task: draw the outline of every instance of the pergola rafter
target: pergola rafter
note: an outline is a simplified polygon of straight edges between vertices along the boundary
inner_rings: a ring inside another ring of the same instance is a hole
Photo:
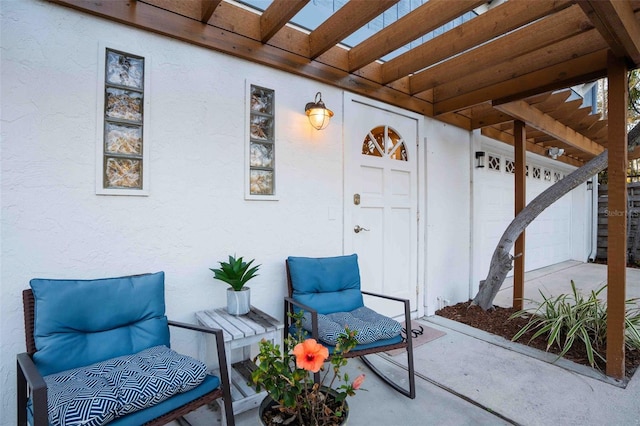
[[[306,33],[286,24],[308,4],[309,0],[274,0],[266,10],[253,12],[231,1],[219,0],[151,0],[94,2],[87,0],[50,0],[57,3],[113,20],[309,78],[412,111],[470,130],[505,122],[505,113],[497,110],[488,111],[486,105],[522,100],[526,102],[534,96],[592,81],[605,76],[607,50],[625,59],[631,68],[640,66],[640,0],[581,0],[576,3],[568,0],[510,0],[487,10],[470,20],[386,62],[380,60],[383,56],[464,14],[479,7],[486,8],[486,1],[474,0],[430,0],[350,49],[341,46],[341,41],[377,16],[396,4],[398,0],[350,0],[312,31]],[[590,131],[598,117],[591,113],[577,121],[577,115],[584,116],[584,111],[575,111],[566,117],[550,113],[555,108],[568,108],[554,97],[554,103],[546,103],[544,112],[579,133]],[[584,136],[606,146],[606,132]],[[574,158],[586,162],[592,154],[577,147]]]

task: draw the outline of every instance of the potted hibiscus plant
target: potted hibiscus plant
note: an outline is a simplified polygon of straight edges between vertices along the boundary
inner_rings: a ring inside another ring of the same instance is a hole
[[[328,348],[311,338],[305,338],[301,323],[302,314],[291,314],[295,321],[297,333],[286,337],[282,348],[270,341],[264,340],[260,342],[258,355],[254,359],[257,367],[252,373],[252,379],[258,391],[265,389],[269,395],[262,402],[259,412],[259,420],[266,426],[285,424],[291,426],[335,426],[345,424],[349,413],[346,397],[355,395],[355,391],[361,388],[365,375],[363,373],[350,382],[348,374],[339,372],[348,363],[344,355],[356,346],[355,332],[348,329],[338,339],[338,343],[330,358],[330,366],[324,367],[329,355]],[[313,373],[320,373],[320,383],[314,383]]]
[[[246,286],[247,282],[256,276],[260,265],[251,267],[255,259],[245,263],[242,257],[237,258],[234,256],[229,255],[228,262],[220,261],[220,267],[216,269],[210,268],[214,275],[214,279],[220,280],[226,283],[231,287],[227,289],[227,312],[232,315],[244,315],[250,311],[250,288]]]

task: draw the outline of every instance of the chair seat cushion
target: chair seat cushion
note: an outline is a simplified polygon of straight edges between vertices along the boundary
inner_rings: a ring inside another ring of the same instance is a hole
[[[366,344],[375,342],[381,340],[390,339],[400,335],[402,327],[399,322],[378,313],[366,307],[361,307],[349,312],[338,312],[326,315],[318,314],[318,329],[319,339],[325,343],[336,346],[340,335],[345,333],[345,327],[356,332],[355,339],[360,344]],[[310,313],[305,313],[302,323],[303,328],[310,332],[312,329]]]
[[[219,377],[207,374],[206,378],[200,385],[193,389],[183,393],[177,394],[170,398],[158,404],[119,418],[108,424],[108,426],[136,426],[143,425],[161,416],[187,404],[209,393],[219,389],[220,383]]]
[[[206,378],[206,364],[187,356],[179,354],[165,346],[156,346],[134,354],[111,359],[85,367],[78,368],[43,377],[48,387],[48,412],[50,425],[77,425],[96,426],[105,424],[114,419],[159,403],[179,393],[188,391],[198,386]]]

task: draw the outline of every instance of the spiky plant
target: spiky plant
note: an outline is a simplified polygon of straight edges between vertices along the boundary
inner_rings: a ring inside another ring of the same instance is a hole
[[[228,284],[236,291],[241,291],[243,287],[248,281],[256,276],[258,270],[261,265],[251,266],[255,259],[245,263],[242,256],[236,259],[235,256],[229,255],[228,263],[223,261],[219,262],[220,268],[216,269],[210,268],[211,271],[214,272],[214,278],[222,281]]]
[[[607,312],[606,303],[598,296],[606,289],[606,285],[591,291],[588,297],[583,296],[576,288],[575,283],[571,281],[572,295],[562,294],[554,298],[545,296],[541,290],[542,302],[530,301],[536,304],[535,308],[521,310],[513,314],[510,318],[529,316],[530,320],[511,340],[516,341],[528,331],[534,331],[531,341],[540,336],[545,336],[547,340],[547,350],[555,344],[560,350],[559,358],[565,355],[576,341],[581,341],[585,347],[589,363],[592,367],[596,367],[596,358],[606,361],[601,352],[606,346],[606,328]],[[638,298],[625,300],[627,307],[625,316],[626,336],[626,344],[629,349],[640,349],[640,309],[637,304]]]

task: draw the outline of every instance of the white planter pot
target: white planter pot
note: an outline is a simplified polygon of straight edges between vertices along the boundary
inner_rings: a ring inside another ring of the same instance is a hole
[[[250,288],[245,286],[240,291],[236,291],[231,288],[227,288],[227,310],[229,314],[234,315],[242,315],[247,314],[250,310]]]

